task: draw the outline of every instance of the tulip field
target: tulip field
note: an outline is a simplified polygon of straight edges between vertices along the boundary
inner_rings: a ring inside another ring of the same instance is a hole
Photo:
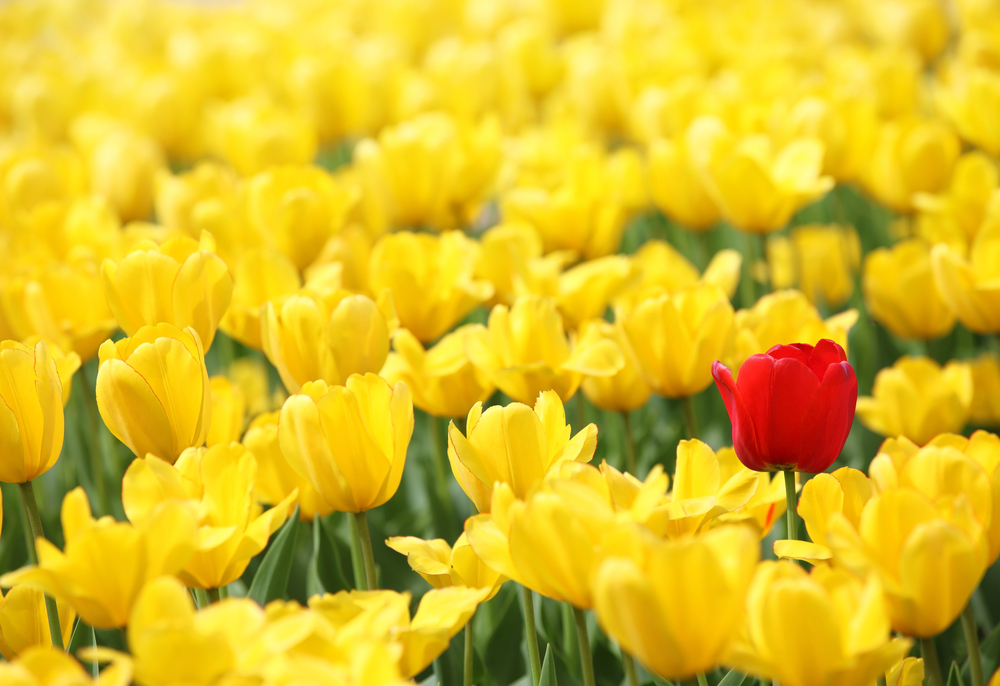
[[[0,11],[0,686],[1000,686],[1000,0],[2,0]]]

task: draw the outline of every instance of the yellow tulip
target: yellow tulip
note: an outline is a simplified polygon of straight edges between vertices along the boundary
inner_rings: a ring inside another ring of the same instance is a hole
[[[327,240],[343,226],[351,209],[358,199],[356,190],[315,165],[273,167],[254,176],[246,184],[246,214],[251,227],[258,233],[265,246],[282,254],[299,270],[303,270],[311,264]]]
[[[255,416],[262,413],[279,409],[288,396],[280,386],[271,392],[268,374],[268,365],[266,361],[257,357],[246,356],[238,358],[231,363],[227,371],[227,375],[241,390],[246,400],[246,411],[249,416]]]
[[[67,208],[73,199],[84,194],[86,187],[86,177],[83,161],[75,151],[66,147],[33,145],[22,148],[5,150],[0,157],[0,175],[5,189],[0,204],[0,222],[3,226],[24,231],[49,231],[62,220]]]
[[[792,140],[796,138],[816,138],[824,143],[823,172],[831,176],[839,182],[848,182],[854,180],[860,175],[868,161],[877,131],[878,123],[875,102],[864,95],[831,93],[827,95],[808,95],[794,103],[782,119],[782,134]]]
[[[759,554],[757,539],[751,527],[734,525],[719,528],[699,536],[670,540],[659,540],[649,536],[633,534],[641,543],[632,555],[613,553],[599,565],[593,581],[596,614],[602,628],[649,669],[664,678],[680,680],[713,670],[724,658],[740,627],[745,599]]]
[[[151,216],[153,208],[155,180],[166,164],[162,150],[154,140],[125,128],[121,128],[102,134],[98,140],[87,146],[88,169],[91,189],[95,194],[105,198],[123,220],[142,220]]]
[[[671,397],[686,397],[699,393],[712,383],[711,366],[713,361],[721,358],[731,343],[734,317],[733,309],[726,295],[718,286],[700,285],[672,294],[654,294],[637,302],[633,308],[616,313],[619,324],[629,341],[647,382],[656,394]]]
[[[471,364],[466,354],[466,341],[472,329],[471,325],[465,325],[442,337],[432,348],[425,350],[419,341],[407,329],[398,329],[393,335],[394,353],[390,353],[379,375],[391,383],[402,381],[412,392],[414,406],[434,416],[455,418],[465,416],[474,404],[485,401],[494,393],[494,387],[485,373]]]
[[[480,240],[480,249],[476,263],[475,276],[488,281],[494,286],[494,294],[488,303],[512,305],[518,295],[535,291],[531,288],[533,267],[543,260],[543,248],[541,238],[532,226],[523,222],[506,222],[493,227],[484,232]]]
[[[954,327],[955,317],[935,285],[931,265],[931,246],[922,239],[909,239],[897,243],[890,248],[878,248],[867,255],[864,264],[862,285],[868,310],[872,317],[895,335],[902,338],[931,339],[946,335]]]
[[[355,513],[364,512],[387,502],[395,493],[399,485],[413,428],[413,410],[410,391],[403,382],[391,386],[375,374],[354,375],[347,378],[345,386],[329,386],[323,381],[309,382],[287,400],[282,408],[278,431],[280,450],[296,473],[309,480],[321,497],[337,511]]]
[[[886,673],[886,686],[923,686],[925,679],[924,658],[906,657]]]
[[[918,211],[915,233],[933,244],[944,242],[959,254],[964,255],[987,219],[994,213],[992,199],[1000,183],[1000,172],[992,158],[980,151],[976,150],[963,154],[957,161],[947,188],[942,194],[917,194],[914,198],[914,204]]]
[[[211,423],[207,433],[205,442],[208,447],[238,441],[242,435],[246,416],[246,398],[241,388],[225,376],[220,375],[209,378],[211,402]]]
[[[715,226],[721,218],[720,211],[695,165],[696,154],[691,148],[691,136],[694,130],[689,126],[686,134],[673,139],[659,138],[650,142],[647,154],[647,169],[652,199],[659,209],[674,222],[689,230],[706,231]]]
[[[98,677],[92,677],[80,663],[62,649],[51,647],[37,647],[29,649],[16,660],[9,664],[0,664],[0,681],[12,686],[128,686],[132,681],[132,663],[126,656],[116,655],[115,663],[104,668]]]
[[[832,553],[827,542],[827,536],[830,526],[830,518],[836,515],[842,516],[856,529],[860,526],[861,511],[872,495],[872,484],[863,472],[846,467],[837,470],[830,474],[820,473],[805,483],[799,499],[797,511],[804,521],[810,541],[777,540],[774,544],[774,552],[779,557],[805,560],[813,564],[832,559]]]
[[[108,516],[96,520],[92,517],[89,503],[82,487],[77,487],[65,496],[62,506],[62,528],[66,543],[63,552],[43,538],[36,540],[39,551],[39,565],[24,568],[0,576],[0,585],[8,587],[18,584],[37,589],[71,607],[83,621],[96,628],[107,629],[125,626],[136,599],[144,585],[161,576],[175,574],[187,563],[195,549],[197,535],[195,516],[185,504],[165,503],[152,509],[140,524],[121,523]]]
[[[533,408],[516,402],[505,407],[493,406],[484,411],[480,402],[474,405],[468,416],[464,436],[452,422],[449,426],[448,456],[456,480],[480,512],[489,512],[492,493],[497,482],[506,484],[517,498],[522,499],[557,466],[565,462],[589,462],[593,457],[597,439],[597,426],[589,424],[571,438],[571,431],[566,422],[563,404],[555,392],[547,391],[539,394]]]
[[[883,369],[876,375],[871,397],[859,397],[857,405],[857,415],[866,426],[876,433],[890,437],[905,436],[921,446],[939,433],[960,432],[968,421],[973,394],[972,372],[968,364],[954,361],[942,367],[929,358],[904,356],[891,367]]]
[[[623,289],[629,281],[632,274],[632,265],[630,259],[623,255],[614,255],[587,261],[562,273],[558,278],[556,301],[568,329],[575,330],[585,321],[602,317],[609,304]]]
[[[907,654],[912,644],[909,640],[890,641],[889,618],[878,578],[873,575],[860,582],[844,570],[817,567],[809,574],[792,562],[761,562],[747,594],[747,621],[725,661],[742,672],[789,686],[805,686],[870,683],[884,674]]]
[[[386,540],[386,545],[397,552],[406,555],[409,566],[435,588],[445,588],[453,586],[459,586],[477,589],[489,589],[489,593],[482,602],[486,602],[496,595],[502,585],[507,579],[497,572],[487,566],[475,555],[463,531],[452,548],[442,539],[425,540],[407,536],[392,537]]]
[[[935,193],[945,188],[951,175],[951,171],[961,151],[959,139],[942,122],[914,117],[906,117],[883,123],[877,137],[872,153],[872,159],[862,180],[865,185],[878,201],[898,212],[910,212],[913,208],[914,196],[919,193]]]
[[[603,320],[597,319],[584,323],[580,330],[579,339],[581,345],[587,345],[600,340],[611,340],[621,349],[625,365],[612,376],[607,377],[589,376],[583,380],[581,387],[588,400],[597,407],[604,410],[623,412],[630,412],[644,406],[652,392],[642,374],[636,355],[621,328]]]
[[[978,333],[992,333],[1000,331],[1000,287],[996,284],[1000,275],[1000,221],[993,221],[980,230],[970,249],[970,260],[965,260],[944,244],[938,244],[932,249],[931,258],[935,281],[945,301],[961,322],[968,328]]]
[[[194,588],[219,588],[241,577],[251,558],[266,547],[269,538],[286,520],[297,496],[294,491],[265,512],[253,499],[254,484],[257,477],[257,463],[252,453],[240,443],[227,443],[208,448],[187,449],[173,465],[153,455],[134,460],[125,473],[122,484],[122,501],[128,520],[138,525],[154,514],[159,503],[176,501],[183,503],[193,502],[199,506],[199,544],[194,554],[177,574],[187,586]]]
[[[219,325],[223,332],[247,346],[259,350],[264,349],[261,334],[261,308],[269,302],[279,302],[285,297],[296,293],[301,285],[301,279],[293,263],[280,253],[267,249],[251,249],[240,257],[233,268],[233,284],[232,300]]]
[[[721,288],[731,298],[739,284],[742,256],[739,252],[729,249],[720,250],[714,255],[703,274],[699,274],[697,269],[668,242],[657,239],[653,239],[645,242],[633,256],[633,263],[639,276],[629,290],[618,300],[632,302],[657,288],[669,294],[701,284],[715,285]]]
[[[465,532],[475,554],[489,567],[520,584],[549,598],[569,603],[578,609],[590,609],[593,605],[593,592],[590,581],[602,558],[601,550],[607,544],[628,550],[632,540],[625,540],[615,523],[615,514],[609,490],[599,471],[588,465],[581,465],[580,470],[538,481],[532,491],[522,496],[504,481],[493,488],[489,513],[476,515],[466,521]],[[513,487],[520,489],[520,482]]]
[[[254,492],[258,501],[265,505],[276,506],[297,491],[297,502],[300,507],[300,518],[306,521],[313,521],[317,516],[324,517],[333,511],[333,507],[322,499],[309,480],[293,470],[281,451],[278,438],[279,412],[260,414],[252,420],[242,442],[257,460],[257,475],[254,481]]]
[[[565,336],[562,320],[552,299],[538,296],[521,296],[510,309],[503,305],[496,305],[490,313],[487,327],[478,326],[470,331],[466,344],[467,354],[474,365],[486,372],[493,384],[517,402],[532,403],[542,391],[554,390],[564,402],[576,392],[584,376],[611,376],[625,364],[622,353],[611,340],[602,340],[587,344],[581,342],[572,346]]]
[[[994,156],[1000,155],[1000,133],[985,112],[990,108],[1000,104],[1000,80],[994,70],[978,66],[961,66],[957,64],[949,70],[946,78],[937,92],[937,101],[945,114],[956,127],[963,138]]]
[[[704,177],[710,194],[729,223],[743,231],[760,234],[781,230],[799,208],[824,195],[833,186],[833,179],[822,175],[824,148],[819,140],[811,138],[795,139],[778,150],[770,137],[759,135],[741,137],[727,130],[725,124],[713,117],[702,117],[692,123],[687,135],[689,149],[694,153],[694,165]]]
[[[9,661],[35,647],[49,648],[52,644],[45,604],[44,594],[36,588],[24,585],[19,585],[14,587],[0,599],[0,653]],[[57,603],[60,622],[60,632],[64,646],[68,647],[76,618],[76,613],[64,603]]]
[[[36,343],[34,348],[12,341],[3,341],[0,345],[0,367],[3,371],[3,380],[0,384],[0,400],[4,400],[0,412],[4,419],[5,428],[1,433],[0,481],[10,483],[25,483],[46,472],[56,463],[62,449],[64,434],[63,391],[58,369],[48,345],[43,342]]]
[[[99,350],[100,363],[96,385],[98,409],[108,429],[138,457],[151,453],[172,462],[186,449],[204,444],[211,422],[211,391],[200,338],[193,328],[181,330],[169,323],[139,328],[134,335],[116,342],[106,341]]]
[[[767,249],[772,288],[779,289],[797,286],[815,304],[824,304],[837,309],[848,300],[854,290],[854,274],[859,266],[860,250],[857,233],[852,228],[833,225],[807,225],[793,228],[790,240],[783,237],[770,238]],[[787,241],[787,248],[774,250]]]
[[[306,289],[277,303],[269,302],[262,307],[261,332],[264,352],[277,369],[286,389],[293,393],[298,392],[306,382],[321,380],[331,385],[342,385],[351,374],[377,373],[382,367],[389,352],[389,319],[375,302],[363,295],[350,295],[343,291],[319,294]]]
[[[975,424],[995,426],[1000,424],[1000,361],[995,354],[987,352],[969,363],[972,371],[973,383],[973,397],[970,412],[970,421]]]
[[[444,334],[473,309],[493,295],[492,285],[485,281],[474,279],[473,272],[479,245],[460,232],[452,231],[439,236],[406,232],[385,235],[373,246],[369,267],[370,289],[378,294],[386,289],[392,292],[401,326],[409,330],[422,342],[430,342]]]
[[[848,333],[857,320],[858,312],[853,309],[847,310],[826,320],[822,319],[816,309],[800,291],[786,290],[769,294],[759,299],[752,308],[738,311],[735,317],[735,349],[728,365],[735,372],[750,355],[766,352],[773,345],[803,342],[812,345],[825,338],[833,340],[846,349]]]
[[[959,495],[937,505],[925,493],[909,488],[901,488],[880,493],[872,497],[862,511],[859,530],[855,532],[844,520],[834,521],[827,537],[833,551],[835,563],[863,576],[873,572],[881,578],[893,630],[911,636],[925,638],[933,637],[952,624],[965,607],[985,572],[988,555],[988,544],[965,496]],[[948,579],[947,592],[941,593],[941,579]],[[920,475],[918,479],[925,481],[934,475]]]
[[[233,228],[228,229],[219,226],[220,215],[226,215],[226,225],[238,219],[236,200],[239,189],[239,178],[230,166],[206,159],[198,163],[189,171],[174,175],[165,173],[157,180],[155,202],[157,220],[165,226],[196,239],[207,229],[219,242],[221,251],[228,256],[228,249],[235,248],[229,241],[235,238]]]
[[[316,132],[307,119],[291,110],[277,104],[265,97],[248,96],[208,109],[205,134],[209,151],[225,160],[243,176],[251,176],[278,165],[292,165],[307,164],[313,160],[318,146]]]
[[[716,519],[718,524],[747,522],[755,525],[762,540],[768,535],[775,523],[780,522],[786,511],[787,507],[783,473],[755,472],[758,484],[753,494],[745,504],[727,513],[720,513]],[[734,449],[729,447],[718,450],[715,457],[718,462],[720,483],[726,484],[747,469],[738,458]]]
[[[191,327],[197,331],[205,348],[210,348],[219,322],[230,302],[233,286],[228,267],[214,252],[214,239],[208,234],[203,234],[200,243],[183,236],[171,238],[159,246],[151,243],[142,243],[119,262],[105,259],[101,271],[107,300],[121,328],[131,337],[142,327],[166,323],[182,328]]]

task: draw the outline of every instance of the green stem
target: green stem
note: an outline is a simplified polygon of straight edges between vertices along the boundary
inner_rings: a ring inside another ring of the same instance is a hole
[[[214,603],[220,601],[220,592],[218,588],[208,588],[207,593],[208,599],[210,603]]]
[[[218,593],[219,599],[225,599],[229,597],[228,586],[222,586],[217,589]]]
[[[197,605],[199,609],[206,608],[211,602],[211,601],[206,590],[199,588],[195,588],[194,591]]]
[[[625,445],[626,467],[628,472],[637,476],[637,465],[635,444],[631,426],[630,414],[626,411],[621,412],[624,423]]]
[[[464,659],[463,686],[472,686],[474,661],[473,626],[473,616],[469,620],[464,629],[465,639],[464,644]]]
[[[639,686],[639,683],[634,658],[628,653],[624,649],[620,649],[621,661],[626,678],[627,686]]]
[[[537,634],[534,615],[534,604],[532,591],[522,585],[521,590],[522,596],[526,635],[533,686],[538,686],[541,675],[541,661],[539,653]]]
[[[458,533],[454,530],[456,521],[454,506],[449,489],[448,474],[449,470],[446,466],[446,455],[442,448],[441,424],[443,420],[439,417],[430,415],[431,431],[432,453],[434,464],[436,486],[447,520],[447,530],[441,533],[448,537],[448,541],[458,538]]]
[[[749,232],[743,232],[744,236],[743,265],[740,287],[741,298],[743,307],[747,309],[751,308],[754,304],[756,299],[755,286],[753,278],[753,265],[755,258],[754,242],[752,236]]]
[[[103,453],[100,443],[100,427],[98,421],[99,412],[96,406],[96,393],[91,393],[91,385],[86,369],[86,365],[81,365],[80,370],[81,381],[83,386],[82,391],[90,428],[88,437],[92,477],[96,487],[101,516],[111,514],[111,508],[104,471]]]
[[[44,538],[44,533],[31,480],[19,484],[23,515],[22,519],[26,538],[29,564],[38,565],[37,545],[37,538]],[[60,649],[64,648],[57,606],[55,600],[46,593],[45,598],[46,611],[52,645]]]
[[[877,686],[886,686],[886,677],[883,675],[877,679]]]
[[[766,264],[767,255],[766,252],[766,240],[764,234],[753,234],[753,239],[756,245],[756,254],[759,254]],[[764,283],[764,290],[765,294],[771,292],[771,282],[769,273],[765,272],[767,275],[767,279]]]
[[[972,606],[970,602],[966,607],[962,614],[962,624],[968,651],[968,657],[972,682],[972,686],[984,686],[984,677],[978,632],[972,610]]]
[[[786,496],[786,519],[787,527],[786,536],[788,540],[798,540],[797,499],[795,484],[795,470],[783,470]]]
[[[378,586],[377,578],[372,546],[366,513],[362,511],[354,514],[355,521],[361,546],[362,554],[364,565],[366,584],[366,590],[376,590]]]
[[[356,525],[348,524],[352,568],[355,588],[356,590],[367,590],[365,587],[365,569],[361,551],[361,545],[357,527]]]
[[[935,644],[933,638],[920,638],[921,653],[924,660],[925,672],[930,686],[944,686]]]
[[[701,686],[708,686],[707,678],[704,673],[697,674],[697,683]]]
[[[685,426],[688,439],[698,439],[698,431],[697,420],[692,401],[691,396],[685,396],[680,398],[681,403],[684,416]]]
[[[589,641],[587,633],[586,620],[584,611],[574,607],[573,609],[576,626],[583,678],[584,686],[595,686],[595,679],[593,663]]]

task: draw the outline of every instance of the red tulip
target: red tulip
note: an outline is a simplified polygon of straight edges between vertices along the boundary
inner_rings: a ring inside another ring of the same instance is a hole
[[[849,434],[854,417],[857,397],[857,382],[854,370],[847,361],[843,348],[834,341],[823,339],[815,346],[800,344],[774,346],[764,354],[753,355],[743,365],[735,382],[730,370],[718,361],[713,363],[712,372],[732,422],[734,448],[741,462],[750,469],[760,471],[789,470],[818,473],[830,466],[838,456]]]

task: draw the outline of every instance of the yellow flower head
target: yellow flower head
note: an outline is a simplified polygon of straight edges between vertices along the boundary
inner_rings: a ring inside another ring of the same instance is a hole
[[[619,295],[629,282],[633,273],[631,260],[625,255],[614,255],[591,260],[571,268],[559,275],[555,294],[556,302],[568,329],[575,330],[585,321],[602,317],[610,302]]]
[[[411,395],[406,385],[398,382],[393,387],[374,374],[356,375],[347,378],[345,386],[329,386],[323,381],[307,382],[298,393],[289,397],[282,408],[278,430],[281,452],[295,472],[308,479],[324,501],[340,512],[363,512],[383,504],[394,495],[399,485],[413,428],[413,413]]]
[[[995,354],[987,352],[969,363],[972,371],[973,383],[973,397],[970,412],[970,421],[975,424],[993,426],[1000,425],[1000,361]]]
[[[306,164],[314,160],[318,144],[315,129],[305,117],[264,97],[248,96],[208,109],[205,131],[208,150],[229,162],[241,175],[250,176],[262,172],[273,166]]]
[[[857,415],[867,427],[879,434],[890,437],[905,436],[921,446],[940,433],[960,431],[968,421],[973,395],[973,380],[970,365],[953,361],[942,367],[930,358],[904,356],[891,367],[880,370],[876,376],[871,397],[859,397],[857,405]]]
[[[82,488],[78,487],[65,496],[62,506],[62,527],[66,543],[63,552],[41,537],[37,540],[39,564],[0,576],[0,585],[7,587],[19,584],[38,589],[69,606],[86,622],[95,628],[106,629],[125,626],[137,597],[144,586],[158,577],[177,573],[188,561],[195,550],[197,537],[195,516],[186,504],[167,502],[151,508],[141,522],[135,525],[117,522],[109,516],[96,520],[92,517],[89,502]]]
[[[98,409],[111,433],[129,447],[136,456],[144,456],[151,453],[172,462],[187,448],[204,444],[211,422],[211,392],[201,341],[196,331],[190,328],[182,330],[168,323],[141,327],[133,336],[114,342],[109,340],[102,344],[99,353],[100,363],[96,387]]]
[[[790,239],[782,237],[772,237],[768,242],[767,251],[772,288],[781,289],[797,286],[814,304],[824,304],[837,309],[849,299],[854,289],[854,275],[860,262],[860,246],[857,234],[852,228],[833,225],[805,225],[792,230]]]
[[[474,405],[467,418],[465,436],[452,422],[449,426],[448,455],[456,480],[480,512],[489,512],[492,494],[497,482],[507,485],[515,497],[522,499],[557,466],[564,462],[590,462],[596,449],[597,427],[591,423],[571,438],[571,428],[566,422],[563,404],[555,392],[547,391],[539,394],[533,408],[516,402],[503,407],[495,406],[483,411],[481,403]]]
[[[692,135],[696,130],[689,126],[686,133],[674,139],[660,138],[651,141],[648,149],[647,166],[651,194],[654,203],[666,216],[686,229],[697,231],[708,231],[721,220],[720,210],[706,185],[706,181],[695,166],[696,152],[690,148]]]
[[[141,327],[167,323],[181,328],[192,327],[197,331],[205,348],[211,347],[215,332],[231,299],[233,286],[228,267],[214,252],[214,241],[210,234],[203,234],[200,243],[186,236],[177,236],[169,239],[159,246],[149,242],[142,242],[119,262],[105,259],[101,271],[107,300],[121,328],[130,336],[136,334]]]
[[[78,661],[61,649],[49,646],[30,648],[9,664],[0,664],[0,681],[11,686],[100,686],[129,686],[132,682],[132,663],[127,657],[116,653],[114,663],[102,669],[99,677],[92,677]]]
[[[227,444],[234,441],[239,441],[243,433],[246,416],[246,397],[241,387],[224,375],[210,376],[211,414],[211,423],[206,438],[206,445],[210,447],[220,444]]]
[[[231,302],[218,327],[228,335],[251,348],[263,350],[261,332],[261,311],[263,306],[269,303],[276,303],[278,307],[285,298],[297,292],[301,286],[301,279],[295,265],[281,253],[265,248],[255,248],[247,251],[238,258],[232,269],[234,283]]]
[[[965,255],[987,218],[993,214],[994,194],[1000,184],[1000,172],[992,158],[980,151],[975,150],[963,154],[956,162],[948,187],[940,194],[921,193],[914,196],[914,204],[918,211],[916,226],[916,233],[933,244],[944,242],[959,254]]]
[[[653,239],[645,242],[633,256],[633,263],[639,276],[625,295],[621,297],[620,301],[633,302],[644,294],[659,289],[669,294],[701,284],[718,286],[731,299],[739,283],[741,274],[742,255],[733,249],[723,249],[714,254],[703,274],[671,245],[664,240]]]
[[[44,594],[38,589],[25,584],[12,587],[0,600],[0,653],[9,661],[35,647],[49,648],[52,644],[48,619],[45,604]],[[63,602],[57,602],[61,633],[64,647],[69,644],[76,617],[75,611]]]
[[[489,589],[490,593],[482,602],[486,601],[495,596],[506,579],[503,575],[484,564],[476,555],[463,532],[456,541],[454,547],[450,546],[442,539],[425,540],[413,537],[394,537],[386,540],[386,545],[396,551],[407,556],[407,561],[411,568],[435,588],[445,588],[453,586],[459,586],[477,589]]]
[[[434,416],[458,418],[466,415],[475,403],[487,400],[494,391],[494,387],[485,372],[473,365],[466,356],[466,341],[472,330],[472,325],[465,325],[444,336],[432,347],[425,350],[419,341],[407,329],[398,329],[393,335],[394,353],[390,353],[379,375],[391,383],[402,381],[412,390],[414,406]]]
[[[587,399],[597,407],[608,411],[628,412],[638,409],[645,405],[652,391],[643,376],[636,355],[622,329],[601,319],[594,319],[584,324],[580,329],[579,340],[581,345],[590,345],[601,340],[611,340],[621,349],[625,365],[612,376],[588,376],[583,381],[581,387]]]
[[[969,259],[964,259],[944,244],[937,244],[931,252],[932,267],[936,284],[948,306],[966,327],[978,333],[992,333],[1000,331],[1000,257],[1000,214],[982,228],[971,245]]]
[[[467,342],[467,352],[472,363],[487,373],[495,386],[518,402],[532,403],[542,391],[553,390],[565,401],[572,397],[584,376],[611,376],[625,364],[621,351],[613,341],[604,339],[588,343],[580,342],[572,346],[564,332],[562,320],[552,299],[538,296],[521,296],[511,308],[499,304],[491,311],[487,327],[478,326],[470,331]]]

